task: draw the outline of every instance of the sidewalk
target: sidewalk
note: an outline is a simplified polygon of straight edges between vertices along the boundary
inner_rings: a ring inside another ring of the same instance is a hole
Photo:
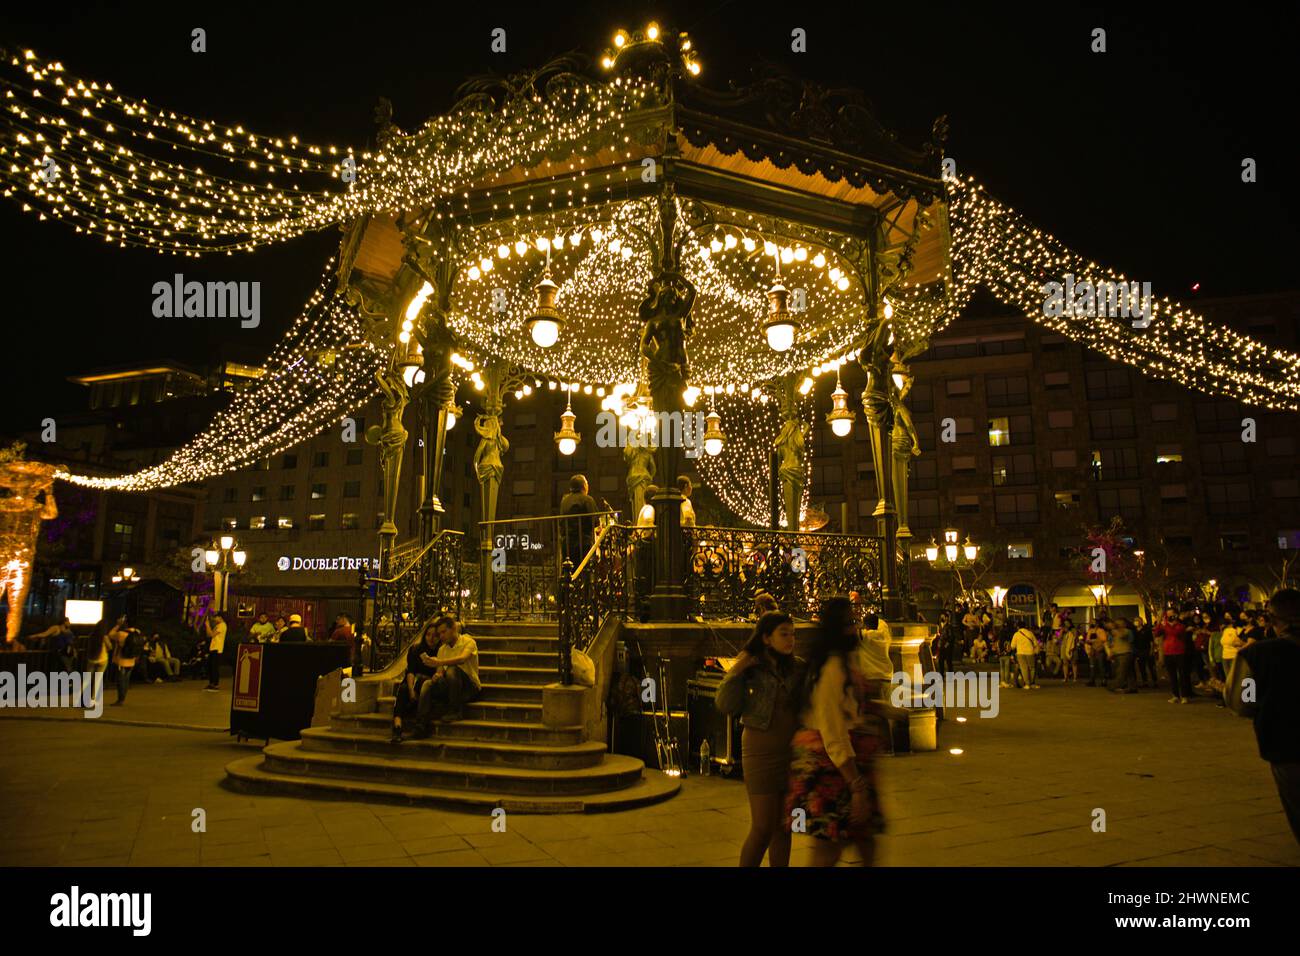
[[[510,814],[505,832],[493,832],[491,816],[385,804],[240,794],[223,786],[225,763],[259,749],[223,735],[178,732],[161,726],[92,728],[80,723],[16,720],[0,726],[0,800],[8,811],[0,833],[0,865],[551,866],[735,866],[749,823],[744,783],[714,777],[685,779],[679,796],[658,805],[610,814],[535,816]],[[940,752],[881,759],[879,773],[888,832],[878,840],[877,863],[910,866],[1297,866],[1300,852],[1283,815],[1267,766],[1257,757],[1251,725],[1202,698],[1187,706],[1168,705],[1163,690],[1124,696],[1050,680],[1038,691],[1001,691],[999,717],[987,720],[968,710],[966,723],[947,720],[940,729]],[[206,694],[195,683],[133,689],[125,709],[140,707],[228,706],[228,694]],[[792,864],[807,864],[810,838],[796,837]],[[195,809],[206,813],[206,833],[192,830]],[[1093,829],[1100,809],[1105,815],[1105,832]]]
[[[80,708],[0,708],[0,719],[53,720],[108,724],[119,724],[201,731],[228,732],[232,682],[228,678],[223,680],[220,692],[205,692],[206,680],[187,680],[177,683],[147,684],[142,682],[132,683],[123,706],[112,706],[117,697],[116,683],[106,681],[103,692],[103,714],[96,718],[88,718]]]

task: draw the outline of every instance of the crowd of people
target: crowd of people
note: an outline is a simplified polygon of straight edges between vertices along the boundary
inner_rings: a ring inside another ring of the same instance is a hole
[[[1002,688],[1040,689],[1039,679],[1054,678],[1066,683],[1085,681],[1087,686],[1101,686],[1117,693],[1136,693],[1141,688],[1169,687],[1169,703],[1188,703],[1197,695],[1221,697],[1228,667],[1241,649],[1275,634],[1265,611],[1230,606],[1222,609],[1168,609],[1154,621],[1100,616],[1089,622],[1075,622],[1071,609],[1051,605],[1040,626],[1028,618],[1010,617],[999,609],[958,603],[941,613],[932,649],[942,671],[953,671],[959,662],[999,662]]]

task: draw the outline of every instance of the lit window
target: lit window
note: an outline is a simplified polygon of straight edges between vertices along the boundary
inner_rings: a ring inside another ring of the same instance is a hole
[[[292,517],[279,517],[277,520],[277,527],[280,529],[292,529],[294,525]]]
[[[233,517],[224,517],[221,522],[221,528],[229,530],[233,530],[237,528],[237,519]]]
[[[1278,545],[1279,549],[1288,550],[1300,550],[1300,529],[1279,530],[1277,537]]]
[[[322,499],[326,497],[327,491],[327,486],[323,483],[312,484],[311,491],[311,499]]]
[[[1010,433],[1009,420],[1005,417],[988,420],[988,440],[990,446],[1002,446],[1010,444]]]
[[[1008,544],[1007,549],[1007,557],[1010,559],[1027,559],[1033,557],[1033,547],[1032,542],[1013,542]]]
[[[1072,490],[1066,490],[1068,491],[1056,492],[1054,496],[1057,507],[1068,509],[1078,507],[1080,500],[1080,495],[1078,491]]]
[[[359,515],[354,513],[344,513],[341,517],[341,528],[345,530],[353,530],[359,528]]]
[[[1183,457],[1181,451],[1181,445],[1175,444],[1169,444],[1165,445],[1157,445],[1156,450],[1156,462],[1159,464],[1183,462]]]
[[[308,530],[324,530],[325,514],[314,514],[309,516],[308,521]]]
[[[265,528],[267,519],[266,516],[252,516],[249,521],[249,528],[253,530],[260,530]]]

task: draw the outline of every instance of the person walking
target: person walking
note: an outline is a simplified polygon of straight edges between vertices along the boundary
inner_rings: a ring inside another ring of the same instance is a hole
[[[1111,690],[1118,693],[1137,693],[1133,664],[1133,633],[1126,618],[1112,621],[1108,638],[1108,652],[1115,665],[1115,676],[1114,685]]]
[[[790,829],[798,818],[815,841],[812,860],[815,866],[833,866],[841,856],[846,842],[856,845],[863,866],[870,866],[874,859],[874,836],[885,828],[875,777],[875,756],[881,745],[881,730],[885,723],[879,711],[879,682],[870,680],[862,669],[858,630],[848,598],[835,596],[822,602],[819,617],[820,624],[810,644],[808,664],[798,700],[799,726],[791,742],[791,770],[783,817],[785,827]]]
[[[1004,626],[1002,631],[998,638],[998,650],[1000,669],[1000,688],[1007,689],[1014,688],[1017,683],[1015,654],[1012,645],[1012,637],[1015,631],[1015,627],[1009,620]]]
[[[1190,702],[1191,692],[1189,662],[1187,658],[1190,642],[1185,625],[1170,608],[1166,613],[1165,618],[1154,630],[1154,634],[1161,642],[1166,671],[1169,677],[1172,697],[1167,702],[1185,704]]]
[[[1012,639],[1012,648],[1019,666],[1020,672],[1024,680],[1024,689],[1039,689],[1036,679],[1036,670],[1038,647],[1036,638],[1032,630],[1027,626],[1021,626],[1014,633]]]
[[[805,663],[794,655],[795,632],[791,616],[774,611],[761,617],[739,656],[717,689],[714,706],[722,715],[739,715],[742,726],[742,764],[751,817],[750,829],[740,851],[740,867],[759,867],[766,853],[771,867],[788,867],[792,835],[781,825],[785,794],[789,780],[792,739],[797,728],[797,707]]]
[[[224,650],[227,631],[227,626],[222,612],[213,612],[205,622],[205,629],[208,640],[208,650],[207,661],[209,682],[205,690],[214,692],[219,690],[220,674],[220,666]]]
[[[1238,715],[1252,718],[1260,757],[1268,762],[1285,813],[1296,840],[1300,844],[1300,591],[1284,588],[1273,595],[1269,603],[1269,616],[1276,636],[1251,643],[1236,654],[1224,691],[1225,703]],[[1246,686],[1253,687],[1253,694],[1243,691]]]
[[[101,621],[96,626],[88,642],[86,666],[91,678],[94,700],[98,703],[103,689],[104,677],[113,647],[108,638],[110,626],[106,621]]]

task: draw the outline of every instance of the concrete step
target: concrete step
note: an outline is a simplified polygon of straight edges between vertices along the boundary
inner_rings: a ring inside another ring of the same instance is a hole
[[[558,667],[547,668],[480,666],[479,676],[485,687],[489,684],[508,684],[533,685],[541,687],[558,681]]]
[[[487,702],[541,703],[544,689],[542,685],[535,684],[488,683],[484,682],[479,700]]]
[[[304,750],[316,752],[351,753],[448,763],[503,766],[540,770],[573,770],[600,765],[606,752],[606,745],[599,742],[552,745],[435,737],[420,740],[408,736],[399,744],[392,743],[387,736],[317,727],[303,730],[301,737]]]
[[[625,788],[605,793],[547,797],[488,792],[459,791],[429,787],[412,787],[366,780],[349,780],[279,772],[269,769],[260,754],[235,760],[226,767],[227,778],[233,788],[242,792],[347,800],[364,799],[382,802],[435,807],[473,812],[486,812],[499,807],[510,813],[533,814],[562,813],[591,813],[629,809],[669,799],[680,790],[680,780],[646,768],[640,780]]]
[[[545,653],[558,657],[559,637],[549,637],[514,635],[510,636],[494,636],[472,635],[480,651]]]
[[[606,792],[630,786],[640,780],[644,765],[642,761],[621,755],[606,755],[598,765],[567,770],[542,770],[514,766],[456,763],[403,756],[382,757],[361,753],[341,753],[308,750],[298,741],[269,743],[263,750],[266,770],[292,775],[340,778],[431,789],[551,797]],[[405,745],[395,745],[394,751],[401,754]]]
[[[493,621],[465,621],[463,627],[463,631],[477,640],[480,635],[491,637],[519,637],[558,638],[558,623],[552,622]]]
[[[479,667],[494,667],[523,668],[539,670],[548,669],[558,678],[558,652],[554,653],[511,651],[490,651],[479,648]]]
[[[536,703],[497,701],[485,701],[481,699],[465,706],[465,716],[470,719],[484,721],[502,721],[520,723],[540,723],[542,708],[540,700]],[[395,701],[394,697],[381,696],[378,700],[377,713],[391,719]]]
[[[539,723],[500,721],[467,720],[449,724],[437,723],[433,729],[435,739],[454,739],[515,742],[542,745],[563,745],[582,742],[583,728],[546,728]],[[381,736],[386,739],[391,734],[391,703],[387,714],[379,713],[331,716],[330,728],[342,732]]]

